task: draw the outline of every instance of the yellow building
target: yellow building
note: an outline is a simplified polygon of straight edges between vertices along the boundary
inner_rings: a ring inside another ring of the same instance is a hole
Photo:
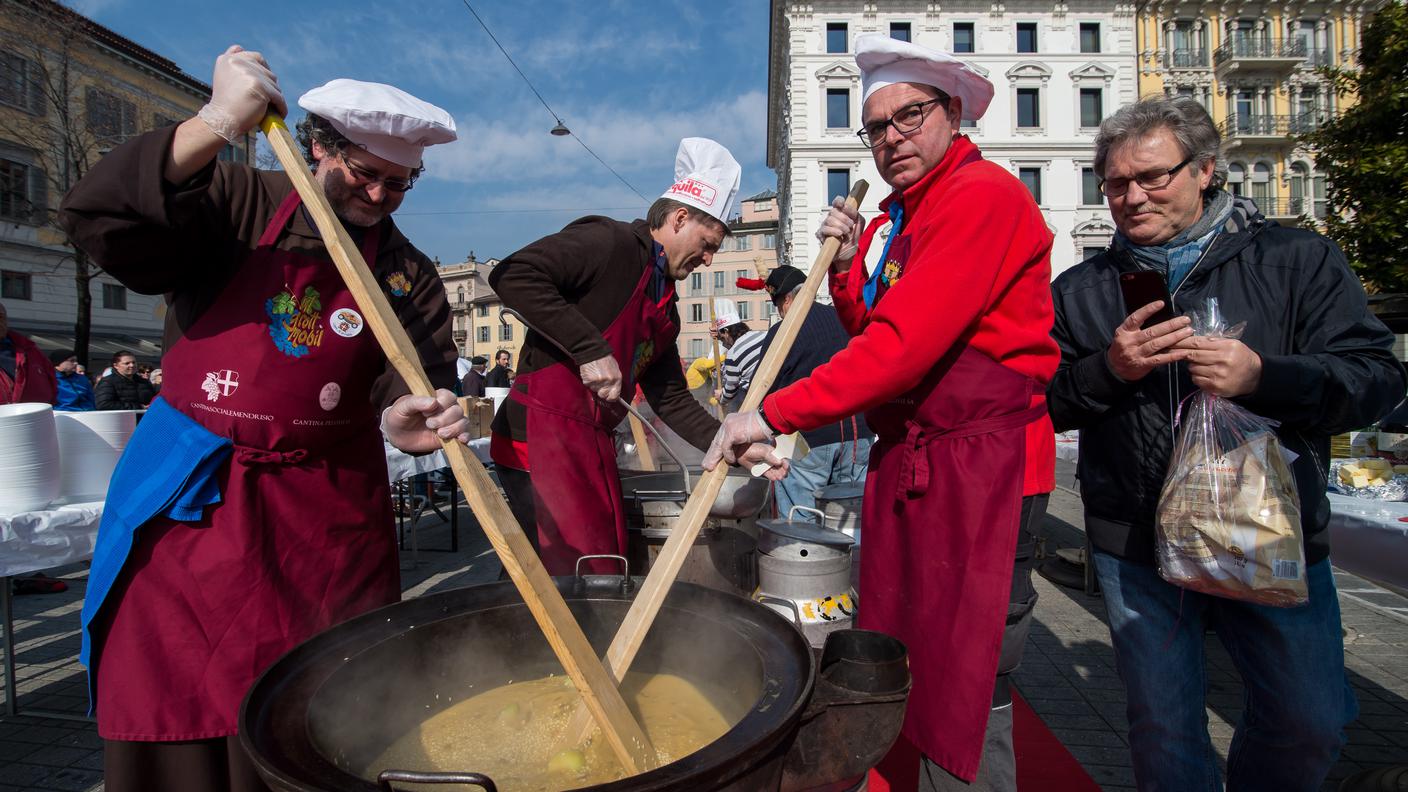
[[[162,297],[132,293],[77,254],[54,222],[54,211],[69,187],[108,150],[138,134],[190,118],[210,97],[210,87],[165,58],[51,0],[0,0],[0,297],[8,311],[11,324],[46,349],[75,347],[75,321],[86,295],[90,300],[92,362],[105,364],[112,352],[126,348],[149,362],[159,359],[164,310]],[[220,159],[251,162],[256,140],[251,134],[241,146],[227,146]],[[79,265],[92,275],[85,281]]]
[[[1341,100],[1318,70],[1322,66],[1352,66],[1363,26],[1385,0],[1315,0],[1272,2],[1171,2],[1146,0],[1137,5],[1136,43],[1140,95],[1190,96],[1205,105],[1222,134],[1230,192],[1251,197],[1266,216],[1284,223],[1296,223],[1303,215],[1320,221],[1326,214],[1326,183],[1307,151],[1295,145],[1295,136],[1312,130],[1339,110]]]
[[[527,330],[516,320],[509,318],[507,325],[500,321],[499,313],[502,303],[488,283],[488,276],[499,259],[479,262],[472,251],[465,261],[458,264],[439,266],[439,272],[451,305],[454,341],[462,356],[468,358],[481,354],[490,359],[490,367],[498,350],[508,350],[511,355],[511,366],[516,367]]]

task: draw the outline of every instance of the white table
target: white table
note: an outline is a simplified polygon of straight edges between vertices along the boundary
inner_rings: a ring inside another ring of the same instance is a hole
[[[1408,503],[1368,500],[1332,493],[1328,495],[1331,507],[1331,515],[1329,524],[1331,559],[1335,566],[1357,575],[1403,588],[1408,588],[1408,521]]]
[[[383,443],[386,457],[390,481],[394,483],[416,475],[432,472],[450,466],[442,448],[429,454],[417,456],[407,454],[387,443]],[[489,450],[490,438],[473,439],[467,446],[483,465],[491,462]]]
[[[0,514],[0,618],[4,632],[4,666],[7,715],[19,714],[18,696],[15,681],[15,643],[13,630],[12,577],[91,559],[98,528],[103,512],[103,501],[55,505],[43,510]],[[29,708],[29,714],[71,720],[88,720],[88,718],[67,713]]]

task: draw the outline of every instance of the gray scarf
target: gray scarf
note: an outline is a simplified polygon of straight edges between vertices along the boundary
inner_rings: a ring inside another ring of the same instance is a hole
[[[1170,291],[1175,290],[1201,257],[1218,231],[1223,229],[1234,209],[1233,196],[1220,188],[1204,199],[1203,210],[1198,220],[1172,239],[1160,245],[1144,246],[1136,245],[1117,230],[1115,237],[1117,244],[1129,250],[1141,268],[1164,272]]]

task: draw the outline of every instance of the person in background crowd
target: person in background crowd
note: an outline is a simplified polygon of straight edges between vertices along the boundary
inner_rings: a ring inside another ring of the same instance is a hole
[[[113,355],[111,373],[103,377],[98,383],[95,389],[96,410],[132,410],[145,409],[156,395],[148,379],[136,375],[137,363],[135,357],[130,351],[121,350]]]
[[[437,451],[445,440],[467,441],[467,423],[451,389],[457,382],[449,303],[433,262],[409,242],[392,217],[423,170],[423,148],[456,139],[454,120],[448,113],[388,84],[337,78],[302,95],[298,140],[313,179],[367,265],[397,322],[405,327],[435,395],[413,396],[376,342],[288,174],[220,160],[220,151],[243,143],[269,113],[287,114],[284,98],[263,56],[234,45],[216,59],[210,100],[193,118],[128,139],[96,163],[65,198],[58,217],[71,239],[108,273],[134,291],[167,295],[164,365],[173,376],[137,427],[109,487],[84,603],[82,660],[89,669],[99,734],[103,736],[106,792],[241,792],[266,789],[237,735],[239,704],[255,678],[285,651],[326,627],[402,598],[384,442],[413,455]]]
[[[1310,230],[1282,227],[1266,219],[1252,201],[1227,193],[1218,130],[1202,105],[1193,99],[1157,97],[1122,108],[1103,122],[1095,142],[1094,167],[1117,231],[1112,247],[1062,274],[1052,286],[1056,315],[1053,336],[1061,348],[1061,365],[1047,392],[1056,430],[1081,429],[1079,475],[1087,529],[1127,700],[1130,751],[1139,788],[1208,792],[1224,788],[1205,718],[1205,629],[1215,630],[1244,680],[1247,700],[1227,758],[1227,790],[1317,790],[1338,756],[1357,706],[1345,674],[1340,612],[1328,555],[1326,476],[1330,435],[1373,423],[1402,399],[1408,383],[1392,352],[1394,337],[1368,310],[1364,290],[1335,243]],[[1155,561],[1155,513],[1175,440],[1180,404],[1197,389],[1229,399],[1279,424],[1276,434],[1295,458],[1291,464],[1300,500],[1310,602],[1300,607],[1270,607],[1191,592],[1161,579]],[[1118,281],[1122,273],[1157,271],[1166,281],[1176,318],[1143,327],[1165,301],[1126,307]],[[1194,337],[1187,311],[1203,311],[1207,298],[1216,298],[1223,317],[1247,324],[1239,340]]]
[[[53,366],[35,343],[27,337],[10,328],[6,307],[0,302],[0,404],[31,402],[54,404],[58,387]]]
[[[1050,335],[1050,231],[1030,192],[1003,166],[985,160],[960,123],[982,117],[995,91],[974,67],[943,53],[874,33],[854,40],[863,93],[861,138],[892,193],[880,203],[885,212],[860,233],[858,214],[837,197],[817,234],[841,241],[832,265],[831,290],[839,319],[854,336],[844,350],[797,382],[765,397],[760,410],[730,415],[705,461],[706,468],[734,458],[738,444],[834,423],[862,411],[878,438],[870,457],[863,508],[862,602],[858,626],[892,634],[906,643],[915,677],[901,739],[879,770],[893,784],[921,783],[925,789],[1016,789],[1009,675],[1020,659],[1036,598],[1029,576],[1033,536],[1054,485],[1055,439],[1045,408],[1044,389],[1060,359]]]
[[[94,390],[87,377],[78,371],[79,367],[76,353],[70,349],[63,349],[50,352],[49,357],[55,369],[57,388],[55,409],[67,411],[90,411],[96,409]]]
[[[471,367],[461,381],[461,395],[472,398],[484,397],[486,385],[485,369],[487,362],[487,357],[480,355],[475,355],[471,361]]]
[[[742,400],[740,395],[750,382],[761,356],[761,344],[765,335],[763,331],[753,330],[742,321],[733,300],[716,299],[722,307],[716,310],[716,318],[714,330],[726,352],[723,363],[722,385],[714,397],[721,403],[726,404],[736,399]]]
[[[495,355],[495,367],[485,375],[485,387],[500,388],[509,388],[514,372],[510,369],[511,355],[507,350],[499,349]]]
[[[802,432],[810,451],[804,458],[792,460],[788,475],[777,483],[775,489],[778,516],[788,516],[792,506],[815,507],[814,491],[830,484],[864,480],[873,438],[863,414],[857,414]],[[850,338],[832,306],[818,303],[812,306],[769,392],[776,392],[804,378],[845,348]],[[775,268],[764,284],[779,315],[785,318],[806,279],[806,274],[796,267],[784,265]],[[782,326],[778,322],[767,331],[756,353],[758,357],[765,355]]]

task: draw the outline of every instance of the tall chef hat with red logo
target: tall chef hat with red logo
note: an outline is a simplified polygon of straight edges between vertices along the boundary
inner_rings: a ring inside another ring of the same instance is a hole
[[[741,167],[726,148],[711,139],[692,137],[681,140],[677,153],[675,168],[675,183],[660,197],[674,200],[697,208],[725,223],[729,221],[736,205],[736,199],[741,181]]]
[[[457,137],[455,122],[448,112],[390,85],[347,79],[336,79],[309,91],[297,100],[300,107],[327,120],[344,137],[374,155],[404,167],[417,168],[422,167],[422,151],[427,146],[454,141]]]
[[[969,120],[980,120],[994,96],[994,86],[969,64],[948,54],[876,33],[858,35],[855,41],[856,63],[862,74],[863,103],[877,90],[892,84],[906,82],[928,85],[961,99],[962,117]]]

